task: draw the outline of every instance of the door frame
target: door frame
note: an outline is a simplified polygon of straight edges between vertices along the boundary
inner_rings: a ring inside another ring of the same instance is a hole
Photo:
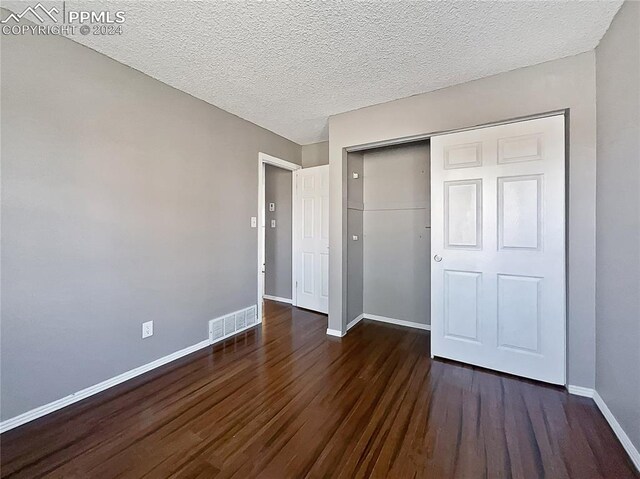
[[[265,259],[265,230],[266,226],[265,221],[266,217],[265,206],[265,165],[271,165],[292,172],[292,240],[292,305],[297,306],[295,280],[296,275],[295,266],[295,229],[296,207],[295,203],[296,191],[295,171],[300,170],[302,166],[267,154],[259,151],[258,156],[258,216],[257,220],[258,238],[257,277],[257,300],[258,322],[262,322],[263,309],[264,283],[264,276],[263,267]]]
[[[569,197],[570,164],[569,133],[571,126],[569,108],[552,110],[515,117],[457,128],[435,131],[400,137],[393,137],[382,140],[350,145],[342,148],[343,156],[349,153],[369,150],[379,148],[413,143],[430,139],[435,136],[508,124],[561,115],[565,117],[565,176],[564,180],[565,186],[565,222],[564,226],[565,242],[565,309],[564,328],[565,332],[564,343],[565,386],[569,388],[569,346],[568,342],[569,334],[569,211],[570,204]],[[341,248],[343,257],[346,257],[346,247],[347,235],[346,229],[343,226]],[[342,317],[343,324],[338,332],[342,337],[347,334],[350,328],[344,321],[345,314],[343,312]],[[342,172],[341,190],[343,195],[346,187],[346,177]],[[432,258],[433,249],[428,257]],[[342,283],[343,289],[347,283]],[[331,168],[336,167],[330,163]],[[347,301],[344,297],[341,301]]]

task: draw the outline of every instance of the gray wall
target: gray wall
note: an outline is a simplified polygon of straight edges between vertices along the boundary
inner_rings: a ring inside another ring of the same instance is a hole
[[[597,83],[597,130],[598,152],[597,187],[596,312],[597,318],[596,369],[596,389],[636,447],[640,450],[640,3],[626,1],[618,13],[596,51]]]
[[[258,151],[301,164],[300,146],[153,79],[60,36],[3,36],[1,44],[2,69],[1,84],[2,231],[1,272],[1,419],[6,419],[207,339],[207,320],[256,303],[257,230],[250,228],[250,216],[257,216]],[[141,340],[141,322],[155,320],[154,336]]]
[[[363,245],[364,241],[363,226],[363,154],[360,152],[348,153],[348,169],[347,190],[348,198],[347,221],[348,240],[347,245],[347,255],[348,259],[347,270],[348,279],[347,286],[347,324],[364,313],[363,304]],[[352,173],[358,173],[359,179],[354,179]],[[358,241],[353,241],[353,235],[358,236]]]
[[[329,164],[329,141],[316,143],[302,146],[302,166],[305,168],[325,165]]]
[[[363,252],[364,266],[363,305],[365,313],[401,320],[424,324],[430,324],[430,154],[429,143],[421,143],[369,150],[364,153],[364,173],[362,181],[364,189]]]
[[[347,242],[345,181],[347,175],[345,148],[415,135],[422,135],[495,122],[551,111],[569,109],[568,264],[568,379],[570,384],[593,388],[595,384],[595,186],[596,159],[595,55],[594,51],[512,71],[423,94],[333,116],[329,119],[330,177],[330,285],[329,328],[344,331],[347,317],[346,304],[346,246]]]
[[[270,165],[265,165],[265,266],[265,294],[291,300],[292,294],[292,172]],[[275,212],[269,211],[269,206],[271,202],[275,203]],[[276,220],[276,228],[271,228],[271,220]]]

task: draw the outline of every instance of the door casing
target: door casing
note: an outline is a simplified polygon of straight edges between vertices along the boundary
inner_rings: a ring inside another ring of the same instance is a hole
[[[434,136],[489,127],[514,123],[535,119],[561,115],[565,117],[565,156],[564,160],[565,166],[565,207],[569,208],[569,188],[568,184],[569,178],[569,146],[568,133],[570,126],[570,122],[569,109],[557,109],[523,116],[513,117],[481,124],[471,125],[467,127],[436,131],[401,137],[391,138],[381,141],[365,142],[348,146],[343,149],[344,154],[354,152],[427,140]],[[565,384],[568,377],[568,356],[567,343],[568,315],[565,313],[565,322],[564,326],[565,332]],[[568,280],[569,270],[567,265],[565,264],[565,296],[567,302],[568,300]],[[569,248],[568,221],[568,214],[565,217],[565,239],[566,247]],[[347,332],[346,327],[344,331],[336,331],[340,336],[344,336]],[[567,252],[565,256],[565,263],[569,257]],[[431,258],[435,254],[432,249]],[[345,236],[342,241],[347,241]],[[342,247],[346,250],[346,245]]]
[[[295,238],[296,214],[296,207],[295,203],[296,193],[296,183],[295,172],[303,167],[302,166],[267,154],[259,151],[258,158],[258,211],[257,224],[258,246],[257,281],[258,288],[257,295],[258,321],[262,322],[263,312],[264,280],[265,244],[265,219],[266,215],[265,210],[265,165],[269,164],[292,172],[292,304],[296,306],[296,294],[295,281],[296,275],[294,254],[296,250]]]

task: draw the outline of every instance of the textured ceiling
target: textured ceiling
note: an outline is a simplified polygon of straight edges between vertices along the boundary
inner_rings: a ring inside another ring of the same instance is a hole
[[[169,2],[125,2],[117,0],[108,2],[106,9],[127,11],[123,36],[74,35],[73,39],[166,83],[299,143],[306,144],[327,139],[327,117],[333,114],[441,88],[486,76],[591,50],[598,44],[622,2],[548,2],[544,1],[490,2],[353,1]],[[90,5],[96,11],[100,2],[80,2],[67,0],[67,8]]]

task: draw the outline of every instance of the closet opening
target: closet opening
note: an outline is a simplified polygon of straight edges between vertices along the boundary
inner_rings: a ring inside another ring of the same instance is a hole
[[[435,134],[413,143],[347,152],[343,180],[347,198],[346,231],[343,247],[347,255],[346,330],[363,318],[431,330],[431,357],[444,358],[554,384],[566,383],[566,227],[565,206],[566,120],[564,111],[543,116]]]
[[[347,329],[353,328],[362,318],[426,330],[430,330],[430,254],[431,250],[430,213],[430,143],[428,139],[399,145],[382,147],[347,153]]]

